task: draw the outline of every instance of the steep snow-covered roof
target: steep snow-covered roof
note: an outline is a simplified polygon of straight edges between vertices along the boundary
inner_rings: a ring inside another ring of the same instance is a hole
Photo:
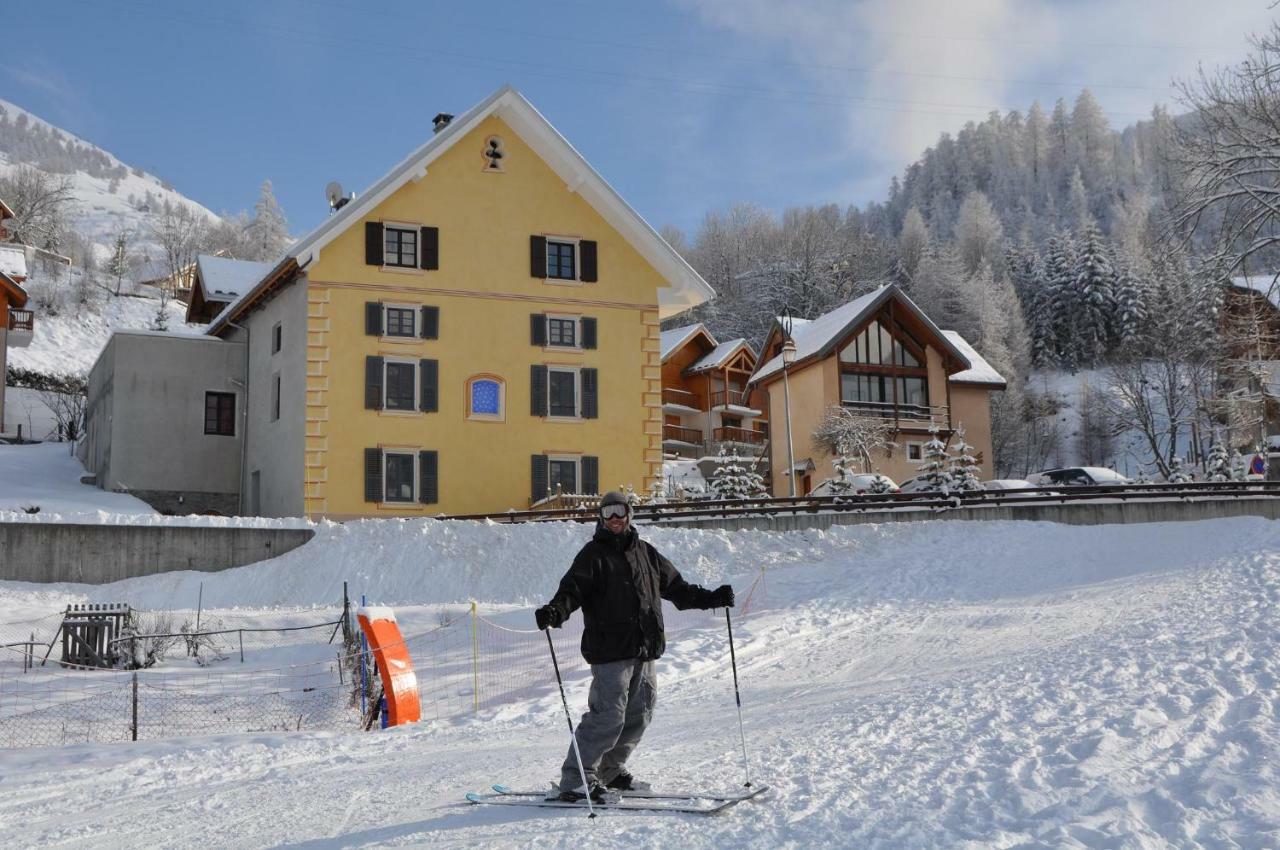
[[[687,342],[700,330],[711,336],[706,330],[705,326],[700,323],[675,328],[661,332],[660,339],[661,358],[664,360]]]
[[[920,321],[933,331],[963,364],[968,360],[916,305],[894,284],[882,286],[815,319],[806,321],[793,319],[792,336],[797,348],[796,363],[815,356],[824,355],[851,329],[890,298],[895,297],[912,311]],[[779,354],[759,367],[751,380],[757,382],[781,370],[783,357]]]
[[[741,349],[746,348],[754,357],[755,352],[744,338],[738,338],[718,344],[716,348],[709,352],[689,367],[687,371],[692,373],[721,367]]]
[[[208,255],[200,255],[197,259],[197,279],[203,288],[205,299],[213,301],[230,301],[245,293],[261,280],[273,268],[270,263],[239,260]]]
[[[11,278],[24,278],[28,276],[28,271],[24,247],[17,245],[0,245],[0,272]]]
[[[1003,387],[1008,384],[1005,380],[958,332],[951,330],[941,331],[951,343],[964,355],[971,365],[969,369],[950,375],[948,381],[955,383],[983,384],[996,385]]]
[[[616,191],[528,100],[508,84],[447,124],[379,180],[292,245],[259,283],[235,301],[210,324],[208,334],[221,334],[227,323],[252,304],[258,291],[274,283],[276,269],[286,271],[292,262],[304,270],[333,239],[360,221],[379,204],[411,180],[425,178],[429,165],[492,114],[501,118],[580,196],[589,204],[670,284],[658,290],[659,313],[665,318],[714,298],[715,292],[689,264]]]
[[[1280,309],[1280,281],[1275,274],[1265,274],[1260,275],[1233,277],[1230,282],[1233,287],[1253,291],[1266,297],[1275,308]]]

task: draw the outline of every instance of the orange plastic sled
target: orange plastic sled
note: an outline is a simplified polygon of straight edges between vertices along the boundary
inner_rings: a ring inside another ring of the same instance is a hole
[[[368,606],[357,609],[357,618],[377,664],[387,704],[388,727],[419,721],[421,711],[418,685],[412,662],[392,610],[386,607]]]

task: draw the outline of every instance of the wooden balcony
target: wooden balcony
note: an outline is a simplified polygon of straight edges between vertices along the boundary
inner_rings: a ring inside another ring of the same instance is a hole
[[[701,445],[704,440],[703,432],[699,429],[667,424],[663,424],[663,442],[669,441],[692,445]]]
[[[736,427],[721,427],[713,429],[713,439],[718,442],[735,442],[753,445],[762,445],[767,438],[767,434],[758,431]]]
[[[761,415],[762,411],[753,410],[748,403],[749,393],[744,390],[714,390],[709,397],[712,410],[721,410],[736,408],[751,411],[753,415]]]
[[[894,404],[890,402],[875,402],[843,400],[842,405],[845,409],[861,415],[893,420],[898,429],[927,430],[934,423],[941,429],[950,429],[949,410],[948,406],[938,406],[903,404]]]
[[[675,388],[662,388],[662,400],[664,408],[669,412],[676,413],[703,412],[702,404],[698,396],[691,392]]]
[[[7,345],[14,347],[25,347],[29,345],[33,336],[34,326],[34,313],[30,310],[11,308],[8,313],[8,326]]]

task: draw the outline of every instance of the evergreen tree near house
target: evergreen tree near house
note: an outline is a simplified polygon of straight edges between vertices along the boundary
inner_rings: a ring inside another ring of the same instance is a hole
[[[1096,226],[1090,223],[1083,233],[1075,266],[1075,285],[1079,307],[1076,338],[1078,343],[1078,362],[1084,365],[1095,365],[1109,349],[1111,340],[1117,335],[1111,330],[1115,325],[1115,287],[1116,277],[1101,234]]]
[[[1226,447],[1216,433],[1213,442],[1209,450],[1207,460],[1207,480],[1213,482],[1223,482],[1231,480],[1230,459]]]
[[[979,475],[979,464],[973,453],[974,447],[965,442],[964,437],[965,432],[963,426],[959,426],[955,433],[955,441],[951,448],[947,470],[952,480],[951,489],[961,492],[970,492],[982,490]]]
[[[1190,483],[1193,479],[1192,475],[1184,468],[1182,458],[1176,456],[1171,459],[1169,466],[1169,472],[1166,479],[1168,483],[1175,484]]]
[[[939,491],[945,495],[950,492],[953,482],[950,470],[951,464],[946,445],[939,437],[939,429],[936,423],[930,426],[930,438],[923,447],[921,462],[917,466],[918,475],[923,476],[926,489]]]
[[[259,198],[255,205],[253,217],[246,226],[245,237],[248,256],[243,258],[260,261],[271,261],[277,259],[290,243],[287,220],[273,193],[271,181],[266,179],[261,186]]]
[[[1125,262],[1116,271],[1114,294],[1115,307],[1113,328],[1114,332],[1114,341],[1117,347],[1122,350],[1130,347],[1138,340],[1139,334],[1147,319],[1147,307],[1144,281],[1135,273],[1131,264]]]
[[[1044,264],[1044,276],[1043,285],[1047,302],[1044,307],[1048,312],[1051,332],[1044,345],[1052,349],[1054,362],[1069,371],[1075,371],[1079,367],[1081,347],[1078,326],[1081,309],[1079,291],[1075,285],[1075,253],[1074,246],[1069,236],[1058,234],[1048,240]]]
[[[1242,451],[1238,447],[1231,458],[1230,473],[1231,480],[1236,481],[1247,481],[1248,460]]]
[[[711,483],[714,498],[722,500],[733,500],[758,498],[765,495],[766,490],[764,486],[762,476],[746,466],[743,458],[735,454],[730,455],[726,447],[722,445],[717,460],[718,466]]]

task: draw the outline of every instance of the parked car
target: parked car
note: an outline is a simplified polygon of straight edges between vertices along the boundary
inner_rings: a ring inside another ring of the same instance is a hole
[[[926,476],[918,475],[903,482],[899,487],[899,492],[908,493],[924,492],[931,489],[928,483]]]
[[[1082,466],[1048,470],[1029,476],[1027,480],[1034,486],[1120,486],[1132,484],[1133,480],[1107,468],[1099,467]]]
[[[874,473],[851,474],[850,479],[853,487],[852,493],[856,495],[873,494],[872,483],[877,478],[882,478],[888,485],[888,493],[899,493],[899,487],[893,480],[885,476]],[[812,489],[808,495],[819,496],[826,496],[835,495],[829,481],[824,481]]]
[[[995,479],[981,482],[984,490],[995,491],[1004,491],[1026,489],[1032,488],[1034,485],[1029,481],[1025,479]]]

